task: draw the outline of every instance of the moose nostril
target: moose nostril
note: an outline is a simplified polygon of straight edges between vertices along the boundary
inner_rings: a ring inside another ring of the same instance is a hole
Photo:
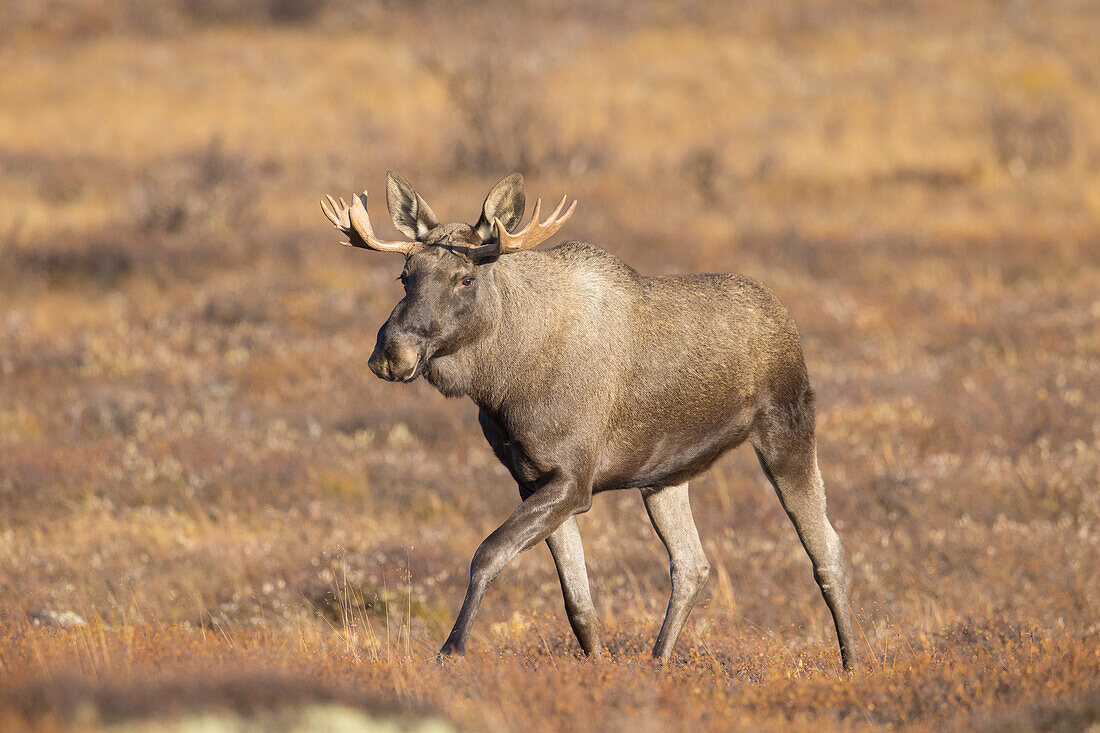
[[[375,350],[368,360],[368,365],[372,372],[377,376],[385,379],[389,377],[385,369],[385,360],[378,349]]]
[[[410,381],[414,378],[422,360],[421,355],[416,349],[404,349],[397,352],[391,362],[390,370],[393,381]]]

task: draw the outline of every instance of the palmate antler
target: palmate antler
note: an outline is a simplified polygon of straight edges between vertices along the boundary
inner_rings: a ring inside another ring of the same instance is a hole
[[[380,240],[375,235],[366,209],[367,191],[354,196],[350,207],[341,197],[338,204],[330,194],[320,201],[322,211],[332,224],[346,235],[350,241],[341,243],[347,246],[407,254],[416,243],[411,241],[392,241]]]
[[[480,246],[465,249],[463,253],[474,259],[503,255],[533,248],[555,234],[572,215],[576,207],[576,199],[563,214],[562,210],[569,196],[563,196],[557,207],[543,223],[539,221],[541,209],[541,199],[537,200],[530,220],[524,228],[514,234],[509,232],[500,218],[495,218],[493,224],[495,239]]]
[[[494,219],[494,228],[500,244],[500,254],[522,251],[536,246],[555,234],[572,215],[577,203],[575,199],[566,212],[561,213],[568,197],[566,194],[556,208],[545,222],[539,222],[541,206],[541,199],[537,199],[530,222],[521,230],[513,234],[508,232],[506,228],[499,218]]]
[[[576,207],[576,200],[562,213],[568,197],[564,196],[546,221],[540,222],[541,199],[537,199],[531,219],[525,227],[514,234],[509,232],[499,217],[493,219],[493,238],[477,247],[451,246],[451,249],[475,260],[517,252],[533,248],[555,234],[572,215]],[[378,239],[375,235],[366,209],[367,195],[365,191],[354,196],[350,206],[341,198],[338,203],[332,196],[327,195],[320,203],[323,212],[331,223],[348,237],[349,241],[341,244],[367,249],[408,254],[417,243],[413,241],[387,241]]]

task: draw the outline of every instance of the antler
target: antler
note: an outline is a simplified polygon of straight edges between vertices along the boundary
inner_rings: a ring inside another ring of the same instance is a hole
[[[505,254],[533,248],[556,233],[572,214],[577,204],[576,199],[564,214],[561,213],[568,197],[564,195],[557,207],[545,222],[539,222],[541,199],[537,199],[530,222],[521,230],[514,234],[510,233],[498,217],[494,219],[494,227],[499,243],[499,249],[498,254]]]
[[[362,194],[354,195],[350,207],[341,196],[338,204],[330,194],[320,201],[322,211],[332,224],[347,236],[350,241],[340,243],[347,246],[407,254],[416,243],[409,241],[387,241],[378,239],[373,231],[366,208],[367,194],[365,190]]]

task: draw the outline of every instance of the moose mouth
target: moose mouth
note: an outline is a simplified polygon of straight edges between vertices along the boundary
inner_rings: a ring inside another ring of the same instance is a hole
[[[393,380],[405,383],[413,381],[420,376],[426,360],[423,356],[418,356],[417,360],[412,369],[402,375],[395,375]]]
[[[428,367],[429,362],[433,355],[432,350],[428,348],[416,353],[414,364],[408,369],[402,372],[393,372],[390,381],[405,383],[411,382],[424,375]]]

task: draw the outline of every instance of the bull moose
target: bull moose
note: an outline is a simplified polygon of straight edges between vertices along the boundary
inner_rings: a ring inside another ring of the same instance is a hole
[[[347,245],[405,255],[401,280],[406,292],[380,330],[368,366],[380,378],[405,383],[422,376],[447,397],[469,396],[479,408],[479,423],[492,449],[517,482],[522,501],[509,518],[483,541],[473,556],[467,593],[441,655],[464,653],[476,613],[489,585],[517,554],[545,540],[555,561],[570,624],[586,655],[600,657],[601,645],[576,515],[588,511],[595,493],[617,489],[640,489],[649,518],[669,554],[672,592],[652,655],[666,662],[710,572],[689,505],[688,483],[728,451],[748,440],[812,562],[814,577],[833,617],[844,667],[851,669],[854,653],[841,542],[826,516],[826,495],[816,456],[815,405],[797,329],[787,310],[769,287],[736,273],[645,277],[605,250],[586,242],[568,241],[546,250],[532,249],[556,233],[574,212],[576,202],[563,212],[566,196],[544,222],[537,201],[529,224],[516,230],[525,208],[524,178],[514,173],[491,188],[476,224],[442,224],[425,200],[396,172],[387,175],[387,203],[394,226],[411,241],[383,241],[375,235],[368,216],[366,191],[348,204],[328,196],[320,203],[327,218],[349,238]]]

